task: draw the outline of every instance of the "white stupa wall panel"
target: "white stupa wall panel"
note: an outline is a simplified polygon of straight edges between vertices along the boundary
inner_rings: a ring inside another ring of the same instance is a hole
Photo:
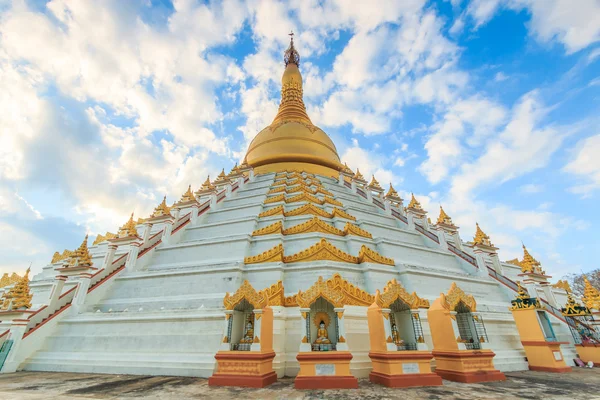
[[[374,239],[380,237],[389,239],[391,240],[403,242],[419,246],[423,246],[424,242],[422,235],[407,230],[400,227],[396,228],[388,226],[373,223],[366,221],[361,221],[360,227],[366,230],[372,234]]]
[[[381,242],[378,245],[382,255],[394,259],[397,264],[407,264],[440,270],[441,271],[447,270],[459,273],[464,273],[464,271],[452,255],[437,252],[429,251],[425,248],[421,248],[405,246],[400,243]]]
[[[237,261],[243,260],[248,243],[248,235],[240,237],[230,237],[226,240],[200,241],[162,247],[157,247],[155,255],[155,264],[174,264],[191,262],[195,260],[209,259],[216,255],[220,255],[220,261],[229,260]]]
[[[239,232],[249,232],[253,231],[256,224],[256,218],[254,217],[224,222],[207,225],[203,225],[203,224],[187,227],[185,233],[180,242],[182,243],[190,241],[201,240],[206,240],[231,235],[232,231]]]
[[[238,219],[252,215],[258,215],[262,210],[262,205],[258,204],[254,204],[256,205],[244,206],[236,208],[225,209],[221,209],[217,207],[217,210],[209,212],[205,216],[202,220],[202,222],[207,223],[213,223],[233,220]]]
[[[259,204],[263,202],[265,198],[265,194],[256,194],[252,196],[248,196],[245,194],[241,195],[238,193],[235,194],[239,195],[225,200],[220,203],[221,209],[223,210],[245,206],[250,205]]]

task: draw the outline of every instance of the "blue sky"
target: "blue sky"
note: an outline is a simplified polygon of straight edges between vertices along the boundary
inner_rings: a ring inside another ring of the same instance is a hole
[[[246,1],[146,0],[87,2],[64,0],[0,0],[0,272],[23,271],[31,262],[38,272],[55,251],[76,248],[84,235],[116,231],[132,211],[145,218],[166,193],[170,202],[177,200],[190,183],[196,189],[206,178],[242,159],[250,139],[273,119],[278,105],[283,53],[293,28],[300,53],[307,108],[312,120],[332,137],[344,162],[386,185],[392,182],[405,198],[414,192],[435,221],[441,203],[459,226],[464,241],[472,237],[476,220],[499,248],[503,260],[519,256],[522,241],[556,279],[567,273],[599,268],[591,254],[600,246],[598,200],[600,193],[600,76],[600,3],[594,0],[562,1],[497,0],[477,1],[310,1],[296,2]]]

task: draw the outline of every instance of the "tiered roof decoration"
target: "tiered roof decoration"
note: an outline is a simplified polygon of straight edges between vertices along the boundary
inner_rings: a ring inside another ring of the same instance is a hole
[[[584,274],[584,293],[582,299],[584,303],[589,309],[593,309],[600,310],[600,291],[592,285],[588,278]]]
[[[28,268],[24,276],[7,292],[5,292],[0,300],[0,310],[10,310],[27,309],[31,308],[31,300],[33,296],[30,292],[29,285],[29,276],[30,269]]]
[[[413,193],[411,193],[411,200],[408,205],[407,208],[410,209],[410,208],[418,210],[423,210],[420,203],[415,197]]]
[[[55,252],[52,258],[51,263],[56,263],[65,260],[69,258],[73,255],[74,252],[70,250],[65,249],[62,254],[58,252]]]
[[[200,189],[198,190],[203,191],[214,190],[215,188],[215,186],[211,183],[210,178],[210,174],[202,185]]]
[[[151,216],[152,217],[170,216],[170,208],[166,203],[166,195],[165,195],[162,201],[154,210],[154,211]]]
[[[4,273],[2,277],[1,279],[0,277],[0,288],[6,287],[11,285],[19,281],[21,278],[18,274],[14,273],[12,273],[9,277],[8,273]]]
[[[519,262],[523,273],[531,273],[546,274],[541,268],[541,263],[536,260],[528,251],[524,244],[523,249],[524,255],[523,259]]]
[[[195,197],[191,188],[191,185],[189,185],[187,190],[182,196],[178,203],[182,203],[186,202],[195,201]]]
[[[483,232],[477,222],[476,224],[476,231],[475,235],[473,239],[473,243],[476,245],[481,245],[486,246],[493,247],[493,245],[488,235]]]
[[[93,245],[96,245],[107,240],[112,239],[117,237],[117,234],[115,234],[110,232],[106,232],[105,235],[99,234],[98,234],[93,242]]]
[[[213,183],[214,185],[225,184],[229,182],[227,176],[224,171],[224,167],[221,172]]]
[[[353,178],[353,179],[358,181],[361,182],[365,182],[366,184],[366,181],[363,176],[360,172],[358,168],[357,169],[357,170]]]
[[[393,202],[398,202],[398,203],[402,201],[402,199],[397,192],[393,187],[391,183],[388,191],[384,197],[384,198],[389,200]]]
[[[119,228],[118,237],[119,238],[132,237],[136,237],[139,235],[138,234],[135,221],[133,220],[133,216],[134,214],[132,213],[129,219],[124,225]]]
[[[570,285],[568,281],[564,280],[560,280],[551,286],[553,286],[553,287],[565,290],[568,293],[572,292],[571,286]]]
[[[383,191],[383,188],[381,187],[379,183],[376,179],[374,175],[373,174],[372,179],[368,186],[370,189],[378,191]]]
[[[451,218],[444,210],[440,204],[440,212],[439,216],[437,220],[437,224],[442,224],[452,226],[454,226],[453,222]]]
[[[88,266],[92,265],[91,256],[89,252],[87,244],[88,240],[88,235],[86,235],[84,239],[79,248],[75,250],[71,258],[69,259],[68,264],[70,266]]]

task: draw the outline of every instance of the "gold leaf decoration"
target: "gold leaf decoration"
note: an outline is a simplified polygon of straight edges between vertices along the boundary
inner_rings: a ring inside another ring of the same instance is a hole
[[[264,202],[264,204],[266,204],[278,202],[285,201],[285,196],[282,194],[279,195],[267,198]]]
[[[356,219],[355,217],[336,207],[337,208],[334,208],[331,214],[331,218],[336,217],[347,219],[354,221],[356,221]]]
[[[270,306],[284,306],[284,289],[283,284],[281,280],[269,287],[264,289],[258,293],[263,294],[267,297],[269,307]]]
[[[339,230],[333,226],[328,224],[315,216],[310,220],[295,226],[289,228],[284,230],[283,233],[285,235],[289,235],[305,233],[313,232],[326,233],[341,236],[345,235],[344,231]]]
[[[309,308],[311,304],[320,297],[322,297],[329,302],[336,308],[340,308],[346,305],[369,306],[374,302],[374,296],[355,286],[342,278],[340,274],[336,273],[329,279],[325,281],[321,275],[316,282],[304,292],[299,291],[294,299],[296,304],[302,308]],[[286,305],[293,302],[290,298],[286,298]]]
[[[226,310],[232,310],[244,299],[254,307],[254,309],[262,309],[267,306],[268,300],[266,293],[262,291],[258,293],[246,279],[242,284],[235,293],[231,296],[228,291],[224,298],[223,303]]]
[[[347,222],[344,227],[343,231],[344,235],[352,235],[359,236],[367,238],[372,238],[372,234],[371,233],[367,231],[362,229],[356,225],[349,222]]]
[[[351,256],[336,247],[323,238],[316,244],[291,256],[284,256],[282,260],[286,263],[299,262],[307,262],[312,261],[325,260],[358,264],[358,257]]]
[[[396,262],[392,259],[381,255],[377,252],[369,248],[365,245],[362,245],[358,258],[358,262],[361,263],[367,262],[374,263],[389,265],[394,266]]]
[[[277,221],[277,222],[257,230],[253,231],[252,236],[259,236],[271,234],[279,234],[283,233],[283,226],[282,221]]]
[[[281,204],[280,206],[275,207],[265,211],[259,214],[259,217],[266,217],[280,214],[283,215],[284,213],[284,208]]]
[[[320,216],[328,218],[331,218],[331,214],[324,210],[317,207],[313,203],[309,203],[304,205],[283,214],[287,217],[290,216],[304,215],[311,214]]]
[[[283,261],[283,244],[279,244],[274,247],[258,255],[254,256],[245,257],[244,262],[246,264],[250,264],[272,262],[279,262]]]
[[[471,312],[476,312],[476,301],[472,295],[466,295],[464,291],[457,286],[455,282],[453,282],[450,289],[447,294],[441,294],[442,299],[442,303],[447,310],[454,311],[461,301],[465,306],[469,308]]]
[[[410,309],[429,308],[430,305],[428,300],[420,298],[415,292],[409,294],[406,290],[396,279],[391,279],[383,289],[383,294],[378,289],[375,296],[375,302],[382,308],[389,309],[394,302],[399,299],[407,305],[408,305]]]

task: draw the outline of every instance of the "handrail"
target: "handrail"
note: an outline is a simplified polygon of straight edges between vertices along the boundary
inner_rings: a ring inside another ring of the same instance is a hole
[[[438,236],[434,234],[428,230],[424,229],[424,227],[420,225],[415,223],[415,229],[427,237],[431,240],[439,244],[439,240]]]
[[[10,333],[10,330],[6,330],[4,333],[0,334],[0,338],[1,340],[4,336],[8,335],[9,331]]]
[[[189,212],[178,220],[175,224],[173,229],[171,233],[171,235],[175,234],[177,231],[191,221],[191,212]]]
[[[453,245],[448,243],[448,249],[455,254],[471,264],[477,268],[478,268],[478,266],[474,257],[463,251],[458,249],[458,248]]]
[[[392,210],[392,216],[400,220],[406,224],[408,224],[408,221],[406,217],[401,214],[397,211],[393,209]]]
[[[52,310],[50,308],[46,307],[43,309],[47,312],[38,312],[29,317],[25,333],[23,337],[24,338],[44,324],[51,319],[69,307],[75,295],[75,291],[77,287],[77,285],[68,291],[59,296],[58,300],[55,306]]]

